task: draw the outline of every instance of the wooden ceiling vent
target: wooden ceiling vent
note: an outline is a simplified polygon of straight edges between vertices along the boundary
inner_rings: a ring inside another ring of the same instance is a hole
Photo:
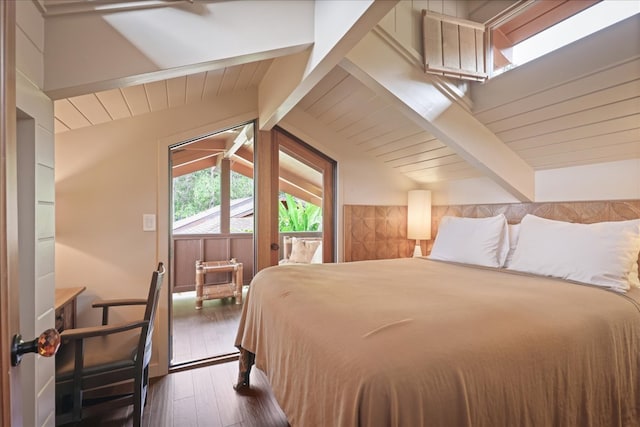
[[[484,36],[485,26],[476,22],[430,12],[423,10],[423,46],[424,68],[426,73],[477,81],[484,81],[488,77],[485,65]]]

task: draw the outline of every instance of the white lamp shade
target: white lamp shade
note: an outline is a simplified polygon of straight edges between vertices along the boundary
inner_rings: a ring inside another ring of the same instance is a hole
[[[408,192],[408,222],[407,237],[410,239],[423,240],[427,240],[431,238],[431,192],[427,190],[412,190]]]

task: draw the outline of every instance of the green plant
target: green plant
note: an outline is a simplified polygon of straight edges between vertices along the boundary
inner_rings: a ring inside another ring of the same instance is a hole
[[[322,213],[320,207],[300,200],[295,198],[289,194],[284,193],[285,200],[279,202],[279,228],[280,232],[293,231],[316,231],[320,230],[322,221]]]

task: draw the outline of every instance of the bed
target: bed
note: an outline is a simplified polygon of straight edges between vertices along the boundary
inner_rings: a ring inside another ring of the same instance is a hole
[[[265,372],[276,398],[292,426],[636,426],[640,425],[640,288],[632,287],[622,292],[603,287],[505,269],[424,258],[413,258],[332,264],[286,265],[266,269],[256,274],[244,307],[236,342],[242,354],[237,389],[249,388],[249,374],[252,364]]]

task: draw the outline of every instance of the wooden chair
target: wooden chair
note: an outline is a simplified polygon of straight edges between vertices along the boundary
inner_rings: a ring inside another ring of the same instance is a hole
[[[163,264],[159,262],[157,271],[153,272],[147,299],[134,299],[103,301],[94,302],[93,307],[103,308],[102,326],[64,330],[61,334],[62,344],[56,356],[56,425],[80,421],[89,416],[121,406],[133,404],[133,426],[140,426],[148,388],[148,367],[152,353],[152,336],[159,295],[165,271]],[[144,319],[138,321],[116,325],[108,325],[109,307],[145,305]]]

